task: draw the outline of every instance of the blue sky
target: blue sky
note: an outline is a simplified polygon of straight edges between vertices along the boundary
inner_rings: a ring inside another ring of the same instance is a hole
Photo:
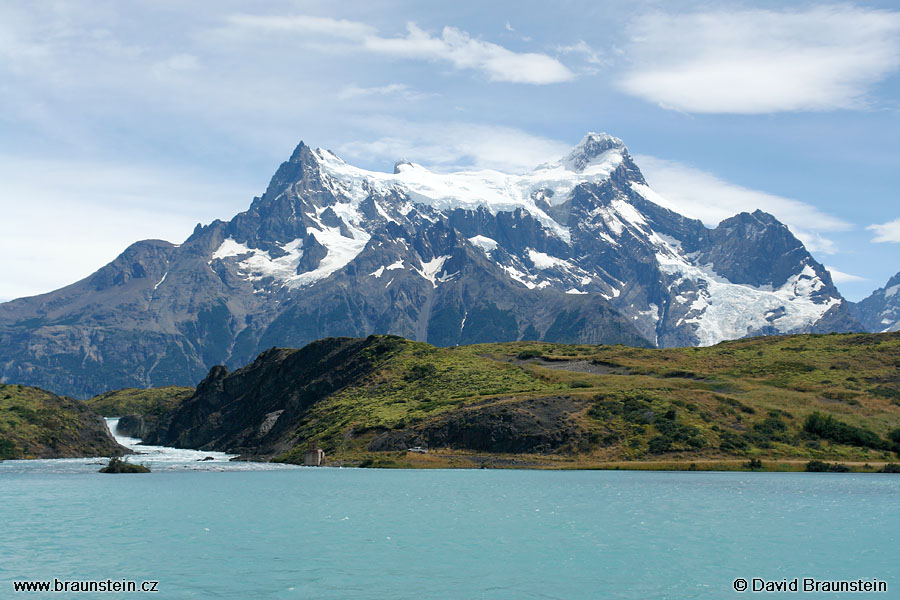
[[[710,226],[738,211],[762,208],[782,219],[835,274],[844,296],[858,301],[900,269],[900,12],[895,2],[841,3],[726,2],[355,2],[104,1],[6,2],[0,4],[0,274],[0,300],[46,292],[90,274],[139,238],[185,239],[196,223],[225,218],[245,209],[299,140],[332,150],[352,164],[387,171],[401,157],[441,170],[476,167],[521,171],[563,154],[588,131],[604,131],[624,139],[653,188]]]

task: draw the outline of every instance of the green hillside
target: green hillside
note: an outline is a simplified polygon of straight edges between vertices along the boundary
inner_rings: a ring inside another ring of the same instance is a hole
[[[98,414],[78,400],[62,397],[38,388],[24,386],[0,384],[0,459],[84,457],[122,455],[126,450],[119,446],[109,434],[104,421]]]
[[[193,394],[195,388],[174,386],[145,389],[129,388],[113,391],[98,395],[85,401],[87,405],[100,414],[107,417],[119,417],[129,415],[160,415],[175,408],[185,399]]]
[[[761,459],[767,461],[837,460],[863,463],[893,461],[900,437],[900,334],[851,334],[772,337],[738,340],[707,348],[643,349],[620,346],[579,346],[528,342],[440,348],[390,337],[391,349],[376,359],[367,378],[317,402],[297,425],[297,448],[279,455],[279,460],[300,462],[304,440],[317,439],[333,461],[361,461],[440,466],[470,452],[520,456],[518,461],[540,466],[590,466],[637,461],[684,462]],[[427,445],[438,452],[415,456],[399,451],[412,445]]]
[[[323,339],[300,349],[271,349],[235,373],[217,366],[196,389],[124,390],[88,401],[106,414],[145,411],[119,423],[129,434],[159,444],[227,451],[254,459],[302,462],[308,443],[315,442],[326,452],[328,464],[414,467],[483,466],[553,468],[738,468],[801,469],[811,460],[846,463],[856,470],[872,470],[897,460],[900,441],[900,333],[784,336],[738,340],[707,348],[658,349],[523,342],[440,348],[391,336]],[[415,446],[428,452],[409,452]]]

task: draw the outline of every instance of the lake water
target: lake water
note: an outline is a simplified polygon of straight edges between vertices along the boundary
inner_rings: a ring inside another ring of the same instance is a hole
[[[157,598],[180,598],[490,599],[715,599],[761,595],[732,591],[735,578],[850,580],[885,580],[890,591],[873,597],[900,598],[900,477],[887,475],[820,474],[600,472],[461,470],[408,471],[282,467],[215,460],[198,464],[203,453],[153,459],[151,454],[131,460],[151,463],[152,474],[110,476],[96,473],[98,460],[0,462],[0,597],[46,597],[40,594],[13,594],[13,580],[159,580]],[[54,598],[138,598],[144,594],[50,594]],[[870,594],[786,594],[764,594],[765,597],[860,598]]]

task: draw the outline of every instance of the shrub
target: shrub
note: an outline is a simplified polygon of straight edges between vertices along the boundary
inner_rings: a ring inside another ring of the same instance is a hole
[[[415,381],[436,375],[437,369],[434,364],[428,363],[424,364],[416,364],[411,367],[405,378],[408,381]]]
[[[828,472],[828,464],[824,462],[816,460],[812,460],[807,463],[805,468],[806,472]]]
[[[885,450],[889,448],[889,444],[872,431],[844,423],[836,419],[831,415],[815,412],[808,416],[804,424],[804,431],[808,434],[841,444]]]
[[[753,407],[746,405],[735,399],[727,396],[715,395],[714,398],[722,404],[736,408],[744,413],[751,414],[755,414],[755,410]]]
[[[677,422],[677,413],[673,410],[669,410],[664,415],[657,417],[653,424],[661,434],[650,440],[648,450],[651,454],[659,454],[673,450],[678,446],[692,450],[700,449],[706,445],[706,440],[699,429],[693,426]]]
[[[787,441],[787,423],[778,416],[771,414],[762,421],[755,423],[752,427],[752,438],[762,441]]]
[[[763,465],[760,459],[751,459],[746,463],[744,463],[744,467],[750,470],[762,469]]]
[[[4,438],[0,438],[0,460],[4,459],[8,459],[12,458],[16,456],[16,448],[14,443],[10,440]]]
[[[896,444],[900,444],[900,428],[897,428],[888,433],[888,439],[892,441],[892,442]]]
[[[719,434],[720,442],[719,446],[720,450],[728,452],[735,451],[741,451],[746,450],[749,446],[749,444],[745,437],[731,431],[723,431]]]
[[[672,442],[670,439],[663,436],[656,436],[650,440],[648,449],[651,454],[661,454],[670,451],[672,448]]]
[[[900,464],[894,463],[888,463],[881,468],[878,472],[881,473],[900,473]]]
[[[846,465],[838,463],[830,464],[816,460],[814,460],[807,463],[806,468],[806,472],[827,472],[846,473],[851,471]]]

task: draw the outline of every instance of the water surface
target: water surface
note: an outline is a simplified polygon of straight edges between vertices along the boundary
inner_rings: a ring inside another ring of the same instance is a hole
[[[738,577],[887,580],[890,592],[875,597],[898,597],[900,577],[896,548],[900,547],[900,477],[885,475],[777,473],[572,472],[473,470],[398,471],[257,466],[238,463],[240,470],[212,472],[183,467],[226,468],[231,464],[217,458],[218,464],[172,461],[146,475],[102,475],[87,461],[54,467],[63,461],[10,461],[0,464],[0,597],[12,596],[12,579],[111,579],[159,580],[160,598],[254,598],[565,599],[716,599],[759,595],[734,593],[731,582]],[[859,598],[861,594],[798,595],[802,597]],[[95,597],[141,597],[138,593]],[[52,596],[88,598],[91,594]]]

